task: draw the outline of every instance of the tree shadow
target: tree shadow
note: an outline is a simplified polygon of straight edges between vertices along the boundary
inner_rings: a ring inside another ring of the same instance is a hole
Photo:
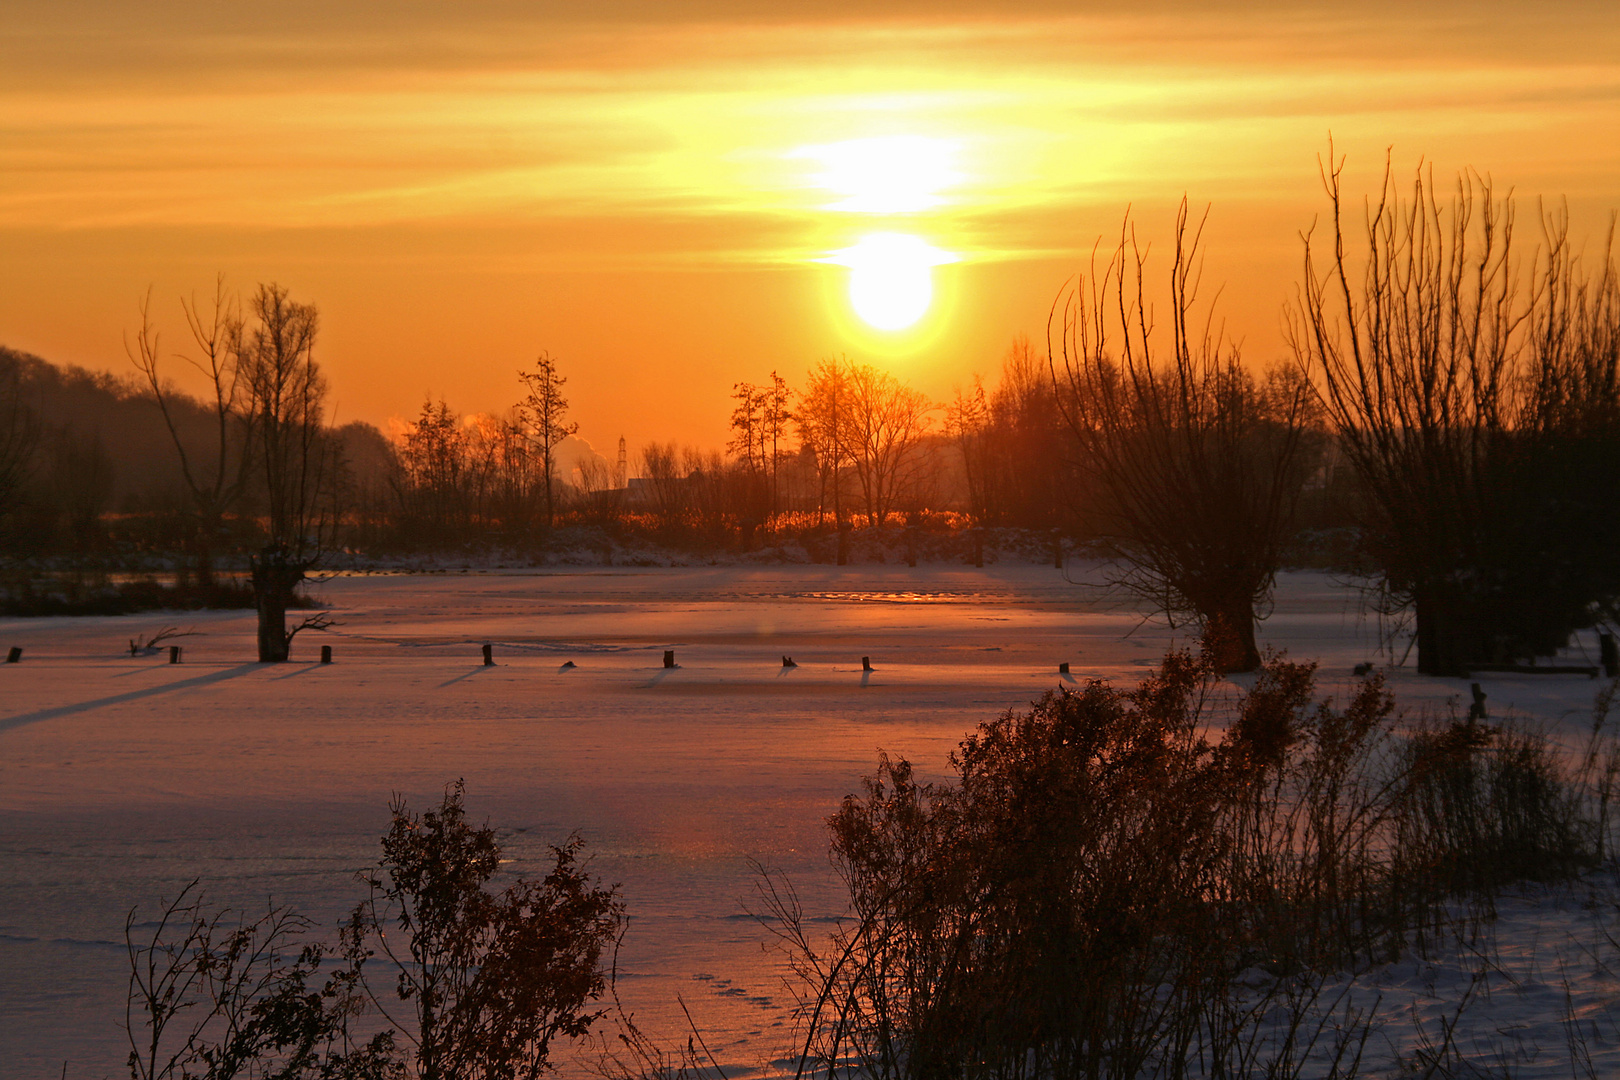
[[[324,665],[314,661],[308,661],[295,663],[283,662],[283,666],[296,668],[286,674],[275,677],[274,681],[280,681],[298,676],[328,665]]]
[[[679,669],[671,668],[659,668],[644,686],[644,688],[649,688],[657,686],[668,677],[671,672]]]
[[[481,665],[461,675],[452,678],[438,685],[438,688],[443,688],[476,676],[499,665]]]
[[[30,724],[94,710],[103,707],[125,703],[145,698],[203,686],[237,677],[259,669],[262,665],[255,661],[199,676],[73,704],[44,709],[0,719],[0,731],[5,731]]]

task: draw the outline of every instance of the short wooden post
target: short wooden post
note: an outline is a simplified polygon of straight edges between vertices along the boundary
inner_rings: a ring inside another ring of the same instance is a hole
[[[677,667],[675,660],[675,650],[664,650],[663,663],[663,667],[667,669],[672,669]]]
[[[862,656],[862,667],[864,672],[869,672],[873,670],[869,656]]]
[[[1486,704],[1487,695],[1483,692],[1479,683],[1474,681],[1471,685],[1472,703],[1469,709],[1468,718],[1470,722],[1481,721],[1488,719]]]
[[[332,646],[328,645],[321,645],[320,664],[332,664]]]
[[[492,654],[492,644],[486,642],[482,647],[483,666],[494,666],[494,662]]]
[[[1599,633],[1599,644],[1600,662],[1604,670],[1605,676],[1611,678],[1620,677],[1620,648],[1617,648],[1615,636],[1610,633]]]
[[[172,644],[169,648],[169,664],[177,664],[181,663],[182,647]]]
[[[23,652],[22,648],[13,646],[9,650],[5,663],[14,664],[19,662]]]
[[[1059,665],[1059,674],[1070,674],[1070,662],[1061,662]]]

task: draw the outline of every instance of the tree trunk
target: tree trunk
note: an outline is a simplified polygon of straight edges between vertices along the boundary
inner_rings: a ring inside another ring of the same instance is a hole
[[[1416,628],[1419,672],[1427,675],[1464,678],[1474,665],[1501,661],[1507,658],[1493,656],[1487,636],[1480,625],[1478,616],[1456,589],[1432,585],[1418,587],[1413,594]]]
[[[195,550],[194,555],[194,580],[201,589],[211,590],[215,583],[212,554],[211,527],[208,521],[201,522],[194,537]]]
[[[303,567],[289,559],[286,548],[266,547],[252,563],[252,578],[258,617],[257,643],[259,662],[286,662],[290,651],[290,643],[286,630],[286,611],[292,599],[294,590],[304,577]]]
[[[1246,597],[1219,605],[1215,610],[1203,613],[1204,629],[1204,647],[1209,653],[1218,674],[1230,674],[1254,671],[1260,667],[1261,659],[1257,646],[1252,602]]]

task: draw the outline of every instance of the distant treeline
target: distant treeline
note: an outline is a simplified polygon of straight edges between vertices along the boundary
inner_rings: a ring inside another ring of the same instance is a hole
[[[133,375],[125,377],[54,364],[31,354],[0,347],[0,554],[10,560],[130,558],[135,567],[145,555],[173,556],[187,551],[192,510],[181,463],[153,394]],[[353,422],[331,428],[328,434],[344,466],[329,494],[351,508],[372,499],[366,485],[384,484],[396,454],[388,439],[372,424]],[[177,433],[198,469],[212,468],[215,418],[201,400],[171,391],[166,400]],[[265,493],[249,484],[224,521],[218,552],[228,560],[252,551],[264,533],[257,519],[265,512]]]
[[[174,391],[149,305],[131,351],[138,375],[122,381],[0,351],[0,545],[12,559],[171,556],[206,583],[218,558],[284,568],[283,594],[326,555],[488,549],[518,553],[641,542],[710,552],[800,545],[814,557],[844,563],[856,538],[904,531],[910,558],[937,533],[987,525],[1030,531],[1044,543],[1083,543],[1117,558],[1117,582],[1166,615],[1198,625],[1223,670],[1254,670],[1262,661],[1254,637],[1280,567],[1302,561],[1365,571],[1385,612],[1414,634],[1422,671],[1449,675],[1553,652],[1578,628],[1614,624],[1620,603],[1620,291],[1611,247],[1582,254],[1560,212],[1542,214],[1540,246],[1527,253],[1513,235],[1514,204],[1469,175],[1446,200],[1420,172],[1409,194],[1388,178],[1359,235],[1346,235],[1337,171],[1324,173],[1334,235],[1307,243],[1306,275],[1287,315],[1291,356],[1264,373],[1245,362],[1199,295],[1201,221],[1181,206],[1168,276],[1153,270],[1129,228],[1057,297],[1043,350],[1020,338],[1008,349],[993,387],[976,381],[939,403],[875,365],[825,358],[795,384],[778,374],[733,386],[729,440],[723,452],[654,442],[612,460],[578,452],[560,364],[546,353],[514,380],[514,404],[505,414],[466,416],[433,399],[392,439],[366,424],[329,425],[324,379],[314,358],[318,313],[272,283],[243,303],[217,287],[211,309],[183,301],[190,364],[208,377],[211,392],[199,400]]]
[[[624,468],[595,454],[567,453],[567,405],[556,392],[566,380],[547,357],[553,413],[551,447],[543,446],[531,401],[519,401],[506,415],[461,414],[444,401],[430,401],[393,439],[364,421],[327,428],[334,461],[322,492],[337,517],[336,547],[378,553],[502,546],[517,551],[543,548],[559,531],[581,526],[678,548],[746,550],[837,530],[925,522],[936,528],[987,525],[1073,532],[1072,477],[1047,362],[1022,338],[1009,351],[994,389],[979,384],[942,407],[874,366],[828,359],[797,388],[773,374],[765,387],[737,383],[729,444],[724,451],[654,441],[627,456]],[[123,377],[53,364],[36,356],[0,347],[0,550],[13,559],[181,555],[190,549],[196,514],[188,479],[215,473],[222,462],[216,406],[160,382],[162,397],[135,372]],[[267,494],[251,473],[219,519],[210,550],[227,562],[256,550],[264,538]],[[243,459],[248,426],[231,423],[226,435],[225,463],[233,473]]]
[[[730,441],[725,451],[653,441],[627,456],[625,469],[599,455],[553,451],[553,516],[548,529],[543,461],[524,404],[501,416],[457,413],[447,401],[431,401],[393,438],[358,420],[327,429],[337,465],[325,484],[339,522],[336,547],[363,553],[462,551],[481,547],[539,551],[584,529],[618,540],[645,540],[677,549],[743,551],[878,526],[950,530],[981,526],[1031,530],[1087,542],[1104,534],[1077,497],[1085,481],[1073,458],[1047,359],[1022,337],[1009,347],[994,385],[978,380],[941,405],[873,366],[838,360],[821,362],[798,387],[772,374],[764,385],[736,384]],[[0,346],[0,470],[0,549],[10,560],[106,559],[183,556],[196,523],[182,464],[154,393],[135,373],[124,377],[65,366]],[[167,388],[167,413],[194,473],[217,466],[217,418],[210,403]],[[227,565],[238,565],[263,542],[266,495],[248,482],[220,521],[212,552]],[[1351,524],[1348,473],[1332,492],[1315,477],[1303,528]]]

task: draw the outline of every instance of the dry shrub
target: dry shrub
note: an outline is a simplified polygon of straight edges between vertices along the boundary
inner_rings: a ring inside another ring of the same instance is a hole
[[[1377,674],[1361,682],[1342,709],[1316,699],[1315,666],[1272,655],[1246,694],[1220,682],[1208,653],[1174,653],[1133,691],[1094,681],[979,726],[950,758],[953,782],[921,783],[909,762],[882,756],[876,774],[830,818],[832,857],[848,887],[852,915],[826,945],[807,934],[795,899],[775,878],[762,891],[803,977],[805,1034],[799,1069],[884,1077],[1099,1077],[1354,1074],[1367,1020],[1321,995],[1327,974],[1390,958],[1411,945],[1410,931],[1438,923],[1449,902],[1528,877],[1567,876],[1592,863],[1598,834],[1582,799],[1543,738],[1525,729],[1421,728],[1407,736],[1394,731],[1393,700]],[[1258,1003],[1238,990],[1234,976],[1257,965],[1280,977]]]

